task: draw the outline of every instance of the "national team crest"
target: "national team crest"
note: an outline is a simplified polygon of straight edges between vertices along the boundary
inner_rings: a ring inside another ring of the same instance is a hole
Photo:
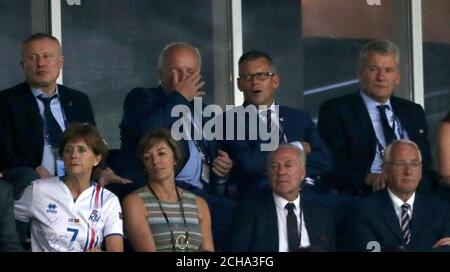
[[[96,210],[95,209],[93,210],[92,211],[88,219],[89,221],[94,222],[98,222],[100,218],[100,213]]]

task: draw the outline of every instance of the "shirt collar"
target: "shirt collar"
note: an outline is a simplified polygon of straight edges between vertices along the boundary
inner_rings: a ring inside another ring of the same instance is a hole
[[[398,197],[388,188],[388,193],[391,199],[393,204],[396,211],[401,210],[401,207],[405,202]],[[406,203],[410,205],[411,209],[411,213],[412,211],[412,210],[415,198],[415,191],[411,196],[406,202]]]
[[[59,92],[58,85],[56,85],[56,89],[55,93],[51,96],[49,96],[40,89],[38,88],[34,88],[30,87],[33,94],[36,99],[37,97],[42,95],[44,97],[52,97],[56,95],[59,95]]]
[[[273,195],[276,207],[282,210],[284,210],[287,203],[291,202],[275,193],[273,193]],[[300,192],[298,196],[293,202],[292,200],[293,205],[294,204],[297,211],[299,210],[300,200]]]
[[[377,106],[382,105],[388,105],[390,110],[392,110],[392,108],[390,98],[383,104],[375,100],[367,95],[361,90],[359,92],[365,104],[368,111],[374,111],[374,110],[378,112]]]

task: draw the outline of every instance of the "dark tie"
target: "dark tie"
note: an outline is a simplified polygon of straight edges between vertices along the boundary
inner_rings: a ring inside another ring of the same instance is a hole
[[[406,203],[401,206],[402,210],[401,211],[401,228],[403,236],[404,244],[407,245],[410,243],[411,239],[411,232],[410,228],[411,222],[410,217],[408,213],[410,206],[410,205]]]
[[[272,113],[271,109],[269,109],[266,111],[267,117],[266,115],[267,119],[267,132],[270,132],[271,130],[271,111]]]
[[[380,114],[383,131],[384,136],[385,138],[386,146],[390,144],[393,141],[397,139],[394,130],[389,124],[388,119],[387,121],[386,109],[390,108],[389,107],[388,105],[381,105],[377,106],[378,109]]]
[[[297,218],[294,212],[295,206],[293,203],[287,203],[285,207],[288,211],[287,216],[287,230],[288,242],[289,250],[290,252],[294,252],[298,250],[299,242],[298,225]]]
[[[51,97],[45,97],[41,96],[36,97],[43,102],[44,106],[44,114],[46,133],[47,133],[49,142],[53,148],[58,148],[59,141],[61,137],[62,133],[61,127],[59,125],[53,115],[51,111],[50,104],[52,99],[57,97],[57,95],[55,95]]]

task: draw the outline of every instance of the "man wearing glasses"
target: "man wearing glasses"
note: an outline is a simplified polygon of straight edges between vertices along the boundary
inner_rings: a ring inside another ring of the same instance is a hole
[[[354,248],[359,251],[404,251],[450,251],[450,209],[447,202],[429,195],[416,192],[417,187],[422,177],[422,160],[421,153],[417,145],[409,140],[395,140],[385,149],[382,167],[382,174],[386,181],[386,189],[376,192],[364,199],[356,207],[355,225],[352,232]]]
[[[273,150],[280,144],[287,143],[295,144],[304,151],[307,156],[307,177],[314,179],[331,171],[332,167],[330,155],[319,135],[311,118],[307,112],[278,105],[274,100],[274,96],[280,84],[280,78],[276,71],[272,58],[264,52],[258,51],[251,51],[242,55],[239,60],[239,69],[238,88],[243,92],[245,100],[243,106],[235,108],[235,112],[243,108],[250,114],[241,117],[236,114],[225,113],[227,121],[223,124],[230,124],[230,117],[234,122],[234,137],[223,141],[224,147],[234,162],[234,166],[230,173],[228,180],[237,191],[230,191],[231,195],[238,198],[246,198],[263,187],[268,187],[266,168],[267,157],[270,150],[263,150],[262,145],[274,139],[264,139],[261,131],[276,132],[276,134],[270,133],[271,136],[275,135],[276,141]],[[238,138],[237,131],[243,127],[245,139]],[[253,110],[255,118],[250,117]],[[258,134],[253,139],[251,134]],[[231,129],[227,125],[226,129]]]

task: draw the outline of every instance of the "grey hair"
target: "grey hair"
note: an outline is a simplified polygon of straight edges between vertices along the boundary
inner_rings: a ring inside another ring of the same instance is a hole
[[[184,42],[174,42],[165,46],[161,52],[159,56],[159,58],[158,67],[160,71],[166,66],[167,53],[170,49],[175,48],[188,48],[193,50],[194,51],[198,58],[199,63],[199,67],[201,67],[201,55],[199,50],[195,47],[188,43]]]
[[[267,159],[267,165],[269,166],[271,162],[273,155],[281,149],[285,149],[283,148],[295,150],[298,154],[300,158],[300,163],[303,168],[306,164],[306,156],[303,150],[296,146],[297,145],[289,144],[282,144],[278,146],[278,148],[273,151],[270,152]]]
[[[394,141],[390,144],[388,145],[384,151],[383,159],[383,163],[386,163],[391,161],[391,152],[393,147],[401,144],[408,145],[412,147],[416,150],[417,150],[419,157],[419,159],[422,163],[422,156],[419,148],[417,144],[410,140],[406,139],[400,139]]]
[[[400,64],[400,50],[397,45],[393,42],[389,40],[375,40],[365,44],[361,49],[359,53],[359,69],[362,69],[365,65],[367,61],[367,57],[370,52],[375,52],[379,53],[383,55],[388,54],[392,54],[395,58],[395,60],[398,67]]]

